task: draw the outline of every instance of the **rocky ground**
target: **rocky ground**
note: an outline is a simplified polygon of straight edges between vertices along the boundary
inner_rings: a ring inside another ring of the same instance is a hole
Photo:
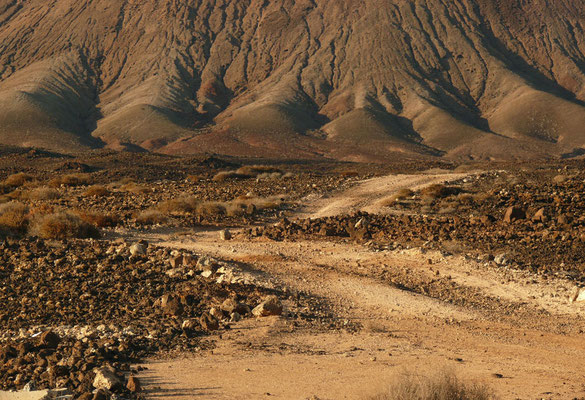
[[[333,350],[315,350],[308,344],[320,337],[337,349],[332,335],[372,347],[371,332],[389,332],[385,326],[400,312],[410,329],[425,326],[434,333],[442,328],[475,338],[486,324],[506,338],[505,326],[513,326],[532,337],[542,331],[554,336],[554,343],[566,341],[571,357],[580,356],[582,349],[576,344],[585,327],[577,309],[585,279],[585,232],[582,163],[549,164],[539,167],[426,165],[429,171],[420,175],[421,166],[376,166],[336,163],[318,165],[262,163],[262,168],[250,168],[259,161],[207,157],[183,159],[169,157],[116,155],[63,159],[48,153],[14,153],[0,157],[2,171],[0,222],[0,390],[67,388],[72,397],[85,399],[149,397],[164,389],[150,378],[164,373],[152,359],[167,360],[193,355],[204,362],[216,351],[229,373],[241,354],[265,355],[275,349],[286,365],[286,355],[325,356],[326,363],[333,362]],[[34,229],[41,218],[65,211],[82,219],[98,233],[89,238],[53,235],[61,231]],[[555,390],[542,398],[564,398],[573,389],[575,399],[583,396],[571,378],[563,392],[551,360],[548,379],[538,388],[541,396],[550,384]],[[534,358],[516,366],[526,379],[532,379],[531,364],[545,355],[544,342],[525,341],[518,346],[536,346]],[[531,390],[515,381],[498,392],[533,399]],[[263,318],[280,327],[270,340],[255,333]],[[14,203],[24,206],[20,226],[14,223]],[[22,175],[10,164],[26,159],[30,160]],[[422,358],[452,351],[440,344],[442,351],[412,354]],[[338,398],[359,398],[350,390]],[[187,374],[196,364],[182,364]],[[294,386],[280,396],[288,399]],[[326,389],[314,386],[321,397]]]

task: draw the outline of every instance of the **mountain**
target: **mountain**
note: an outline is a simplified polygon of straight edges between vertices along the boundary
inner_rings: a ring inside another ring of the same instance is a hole
[[[576,0],[84,0],[0,0],[0,143],[70,152],[97,147],[141,149],[177,154],[210,151],[224,154],[293,157],[329,157],[346,160],[378,160],[413,156],[467,159],[504,159],[557,156],[580,153],[585,144],[585,2]]]

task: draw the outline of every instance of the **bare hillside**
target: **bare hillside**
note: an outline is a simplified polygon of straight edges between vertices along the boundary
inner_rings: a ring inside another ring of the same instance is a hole
[[[295,157],[330,157],[347,160],[382,160],[389,157],[419,155],[468,159],[521,158],[580,153],[574,150],[585,146],[585,3],[575,0],[453,0],[237,0],[92,0],[0,0],[0,143],[42,147],[63,151],[75,151],[94,147],[137,148],[173,153],[216,152],[226,154]]]

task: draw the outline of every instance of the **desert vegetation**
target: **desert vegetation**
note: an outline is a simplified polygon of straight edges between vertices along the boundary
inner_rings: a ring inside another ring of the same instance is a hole
[[[259,165],[253,165],[251,166],[244,166],[236,170],[228,171],[222,171],[218,173],[213,177],[213,181],[220,182],[236,179],[248,179],[252,178],[261,179],[276,179],[282,177],[290,177],[292,174],[286,174],[280,169],[275,167]]]
[[[459,378],[452,372],[447,372],[443,371],[430,374],[418,373],[410,371],[404,371],[395,376],[393,380],[388,384],[388,389],[382,393],[368,398],[368,400],[495,400],[496,398],[492,390],[483,384],[465,382]]]
[[[79,216],[73,213],[65,211],[39,216],[36,217],[32,222],[30,230],[33,235],[46,239],[90,238],[95,238],[99,237],[99,231],[92,225],[86,222]]]
[[[87,185],[91,183],[91,176],[88,174],[75,173],[71,174],[67,174],[55,177],[50,180],[49,183],[52,187],[67,186],[73,187],[78,186]]]

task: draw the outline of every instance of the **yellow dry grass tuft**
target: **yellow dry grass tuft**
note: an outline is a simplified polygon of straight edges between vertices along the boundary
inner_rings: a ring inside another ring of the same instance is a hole
[[[25,173],[18,173],[8,176],[3,182],[3,184],[10,187],[20,187],[35,180],[35,179],[32,175]]]
[[[29,224],[30,214],[29,215],[30,210],[26,205],[16,202],[11,202],[0,205],[0,233],[12,235],[20,235],[25,233]]]
[[[31,229],[31,233],[36,236],[46,239],[90,238],[99,238],[99,232],[95,227],[81,219],[78,215],[66,211],[64,212],[59,212],[38,217],[34,220]]]
[[[87,185],[91,183],[91,176],[88,174],[75,173],[77,174],[69,174],[61,176],[56,177],[50,180],[49,183],[50,185],[55,187],[62,186],[72,186],[70,187],[78,186]]]
[[[492,391],[486,386],[481,384],[464,382],[457,377],[454,373],[442,371],[428,376],[416,374],[412,372],[406,371],[396,375],[386,391],[373,397],[369,397],[369,400],[492,400],[496,398]]]
[[[135,216],[136,223],[143,225],[153,225],[165,223],[169,219],[163,214],[157,210],[146,210],[139,213]]]
[[[88,197],[101,197],[106,196],[110,194],[110,191],[105,187],[101,185],[93,185],[88,188],[83,194],[83,196]]]

